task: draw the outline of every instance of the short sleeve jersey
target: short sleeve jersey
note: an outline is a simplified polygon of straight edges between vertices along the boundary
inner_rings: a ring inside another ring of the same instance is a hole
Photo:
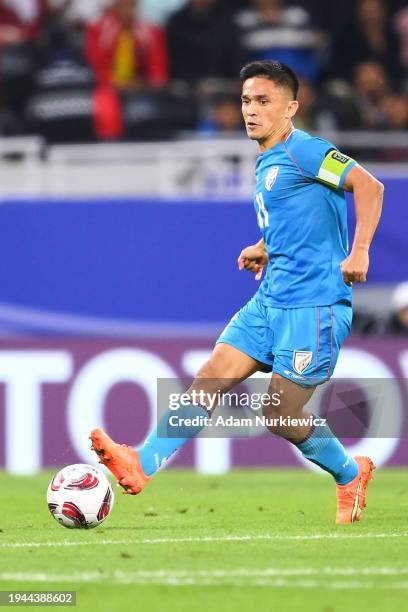
[[[300,130],[294,129],[285,142],[279,143],[259,156],[256,165],[256,188],[254,202],[258,222],[270,260],[264,277],[256,296],[266,305],[283,308],[292,308],[330,305],[343,300],[351,303],[351,288],[346,285],[341,274],[340,264],[348,255],[347,207],[343,187],[346,176],[356,162],[340,152],[330,143]]]

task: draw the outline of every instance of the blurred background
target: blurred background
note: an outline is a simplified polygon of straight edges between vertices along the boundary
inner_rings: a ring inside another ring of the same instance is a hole
[[[245,138],[240,112],[239,67],[254,59],[278,59],[289,64],[301,77],[300,108],[294,124],[334,142],[345,153],[355,157],[386,184],[384,215],[372,248],[369,283],[354,290],[354,326],[335,372],[339,376],[395,379],[394,416],[397,425],[406,413],[408,365],[408,3],[402,0],[345,0],[340,4],[309,0],[0,0],[0,465],[14,473],[34,473],[43,467],[89,460],[87,437],[90,427],[104,424],[114,437],[136,445],[142,442],[154,418],[156,378],[193,376],[228,320],[258,288],[252,276],[238,272],[235,261],[242,247],[259,239],[251,202],[257,146]],[[173,462],[209,472],[223,472],[235,465],[290,465],[300,462],[288,445],[272,438],[244,441],[201,440],[188,445]],[[396,438],[351,440],[354,451],[373,453],[378,463],[408,464],[408,445]],[[349,198],[350,230],[352,236],[354,219],[352,202]]]

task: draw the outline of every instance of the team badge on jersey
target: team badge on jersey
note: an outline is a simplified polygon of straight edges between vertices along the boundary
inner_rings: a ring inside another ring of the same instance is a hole
[[[279,166],[273,166],[268,172],[265,182],[265,188],[270,192],[277,178],[279,170]]]
[[[313,353],[310,351],[294,351],[293,358],[293,365],[294,369],[297,373],[301,375],[309,366],[312,360]]]

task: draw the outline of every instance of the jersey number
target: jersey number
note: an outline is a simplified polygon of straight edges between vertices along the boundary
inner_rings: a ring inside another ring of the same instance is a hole
[[[261,229],[269,227],[269,215],[267,210],[265,206],[263,195],[261,192],[256,195],[256,201],[258,208],[257,218],[258,220],[258,224]]]

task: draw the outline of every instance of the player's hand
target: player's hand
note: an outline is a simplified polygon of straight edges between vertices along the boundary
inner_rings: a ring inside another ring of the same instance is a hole
[[[242,250],[238,259],[238,264],[239,270],[246,270],[254,273],[257,281],[261,280],[264,268],[267,266],[269,260],[268,255],[264,247],[258,244],[247,247]]]
[[[344,281],[347,285],[352,286],[353,282],[365,283],[367,279],[367,275],[369,267],[369,254],[367,249],[362,249],[360,250],[352,250],[349,256],[341,263],[341,269]]]

